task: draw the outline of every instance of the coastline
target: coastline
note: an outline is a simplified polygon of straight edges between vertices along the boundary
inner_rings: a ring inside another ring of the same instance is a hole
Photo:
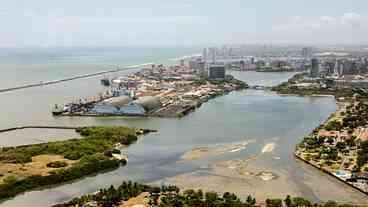
[[[316,127],[307,135],[312,137],[316,135],[321,129],[321,127],[331,122],[333,122],[335,118],[341,118],[338,114],[345,114],[347,104],[352,102],[352,100],[348,101],[344,99],[353,97],[353,89],[345,90],[345,94],[338,94],[339,92],[335,90],[330,91],[329,90],[327,94],[325,89],[319,90],[313,89],[313,91],[317,93],[310,94],[311,89],[290,89],[289,85],[292,81],[294,79],[299,76],[294,76],[287,82],[283,83],[278,86],[273,87],[273,91],[280,95],[285,96],[295,95],[309,97],[332,97],[335,99],[337,108],[334,112],[329,115],[329,117]],[[300,147],[299,144],[295,148],[293,154],[296,159],[300,160],[309,165],[337,179],[347,185],[359,191],[368,196],[368,191],[363,190],[363,188],[358,187],[347,181],[350,179],[345,179],[334,174],[332,169],[329,169],[311,161],[311,159],[307,160],[303,153],[307,153],[307,156],[316,152],[310,152],[306,151],[306,147]],[[291,90],[297,93],[290,93],[292,94],[286,93]],[[325,159],[316,159],[320,161]],[[301,142],[304,142],[305,137]],[[331,161],[328,158],[327,161]]]
[[[74,117],[134,117],[147,117],[156,118],[154,117],[161,118],[181,118],[193,112],[207,102],[218,97],[224,96],[232,92],[237,91],[245,90],[248,88],[235,88],[234,90],[217,92],[207,97],[198,99],[193,105],[190,105],[185,107],[178,111],[175,111],[175,113],[160,113],[160,110],[164,110],[170,107],[163,107],[156,111],[152,113],[144,114],[105,114],[83,113],[63,113],[55,116]]]
[[[350,187],[351,187],[368,196],[368,192],[366,192],[359,188],[343,180],[337,176],[327,170],[322,167],[312,163],[313,162],[308,161],[300,156],[295,152],[293,154],[295,158],[301,161],[310,166],[314,167],[314,168],[319,170],[324,173],[331,176],[337,180],[345,184]]]
[[[293,153],[293,155],[296,159],[301,161],[308,165],[313,167],[330,176],[331,176],[340,182],[341,182],[350,187],[368,196],[368,192],[365,191],[360,188],[359,188],[337,176],[328,170],[319,165],[318,165],[307,160],[298,154],[298,146],[296,146],[296,150]],[[336,105],[337,107],[335,112],[331,113],[329,117],[324,121],[319,125],[321,125],[326,123],[334,117],[337,113],[341,112],[342,107],[344,102],[338,102],[337,100]],[[336,97],[332,95],[319,95],[316,97],[334,97],[336,101]],[[282,94],[285,95],[290,95],[288,94]],[[318,127],[314,129],[315,131]],[[309,133],[312,134],[313,132]],[[305,96],[307,95],[302,95]]]
[[[155,64],[155,62],[145,62],[143,63],[124,66],[121,68],[109,70],[103,70],[91,73],[83,74],[79,74],[54,80],[39,80],[39,82],[27,83],[19,85],[6,87],[4,88],[0,88],[0,93],[2,93],[20,90],[30,88],[44,86],[56,84],[75,80],[93,77],[97,76],[101,76],[107,74],[120,72],[130,70],[138,69],[138,68],[150,65]],[[196,57],[200,54],[190,54],[188,55],[184,55],[179,57],[169,58],[168,57],[166,61],[173,62],[177,62],[182,59],[189,59],[195,57]]]
[[[127,155],[121,153],[122,148],[135,142],[140,135],[144,135],[151,132],[156,132],[156,130],[128,128],[126,127],[81,127],[75,129],[84,138],[78,139],[71,139],[60,141],[26,145],[14,147],[5,147],[0,150],[0,161],[2,165],[0,169],[0,203],[25,192],[37,189],[44,189],[70,182],[74,182],[85,177],[96,175],[102,172],[107,172],[117,168],[122,165],[126,165],[128,159]],[[13,130],[22,129],[22,127],[13,128]]]
[[[81,98],[79,103],[73,103],[61,104],[61,108],[57,103],[52,111],[53,116],[69,116],[104,117],[152,117],[175,118],[180,118],[188,114],[201,106],[204,102],[229,93],[233,91],[248,89],[249,85],[243,81],[236,79],[230,75],[226,78],[217,80],[200,76],[189,69],[189,73],[193,76],[188,80],[184,79],[188,72],[187,68],[183,67],[184,73],[176,72],[177,78],[172,78],[171,69],[167,69],[165,76],[162,75],[163,72],[157,73],[150,69],[145,68],[129,76],[127,80],[123,80],[117,85],[111,85],[104,95]],[[129,83],[135,84],[135,87],[128,87]],[[170,85],[162,88],[160,84],[165,85]],[[150,85],[149,89],[143,85]],[[121,84],[127,84],[124,88]],[[136,97],[135,94],[141,94]]]

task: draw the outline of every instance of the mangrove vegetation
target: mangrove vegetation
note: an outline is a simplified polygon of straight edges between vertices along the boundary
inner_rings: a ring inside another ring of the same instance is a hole
[[[139,134],[144,134],[150,130],[140,130],[119,126],[112,126],[108,127],[83,127],[75,129],[83,138],[38,144],[13,147],[5,147],[0,149],[0,199],[5,199],[16,195],[25,191],[44,186],[52,185],[76,179],[102,171],[114,169],[127,162],[125,160],[121,160],[114,158],[113,154],[120,154],[118,146],[128,145],[136,141]]]

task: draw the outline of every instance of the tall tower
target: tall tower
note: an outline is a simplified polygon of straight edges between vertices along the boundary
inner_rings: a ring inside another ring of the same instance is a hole
[[[211,63],[214,64],[216,63],[216,55],[217,51],[216,48],[210,48]]]
[[[312,49],[308,47],[304,47],[306,48],[302,48],[302,52],[300,53],[302,53],[302,57],[306,59],[310,58],[312,55]]]
[[[202,58],[204,62],[206,62],[208,57],[208,52],[207,48],[204,48],[202,54]]]
[[[334,76],[339,76],[339,61],[336,59],[334,67],[334,74],[333,72]]]
[[[310,76],[313,78],[317,78],[319,74],[319,60],[317,58],[313,58],[311,61],[311,65]]]

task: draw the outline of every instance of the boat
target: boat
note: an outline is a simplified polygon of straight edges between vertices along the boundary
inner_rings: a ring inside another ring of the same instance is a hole
[[[60,107],[56,104],[55,105],[52,111],[52,114],[55,116],[61,115],[64,111],[64,108]]]
[[[111,85],[110,80],[106,77],[100,80],[102,85],[106,86],[110,86]]]

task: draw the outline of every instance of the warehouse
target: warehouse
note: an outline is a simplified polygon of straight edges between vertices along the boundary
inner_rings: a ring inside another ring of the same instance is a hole
[[[137,100],[132,103],[134,103],[143,107],[146,112],[147,113],[151,112],[160,108],[162,105],[158,97],[150,96],[144,96],[146,97],[142,97]]]
[[[144,115],[146,111],[141,105],[134,102],[130,97],[126,96],[121,96],[117,97],[114,97],[103,101],[97,104],[92,108],[91,112],[96,114],[109,115]]]

